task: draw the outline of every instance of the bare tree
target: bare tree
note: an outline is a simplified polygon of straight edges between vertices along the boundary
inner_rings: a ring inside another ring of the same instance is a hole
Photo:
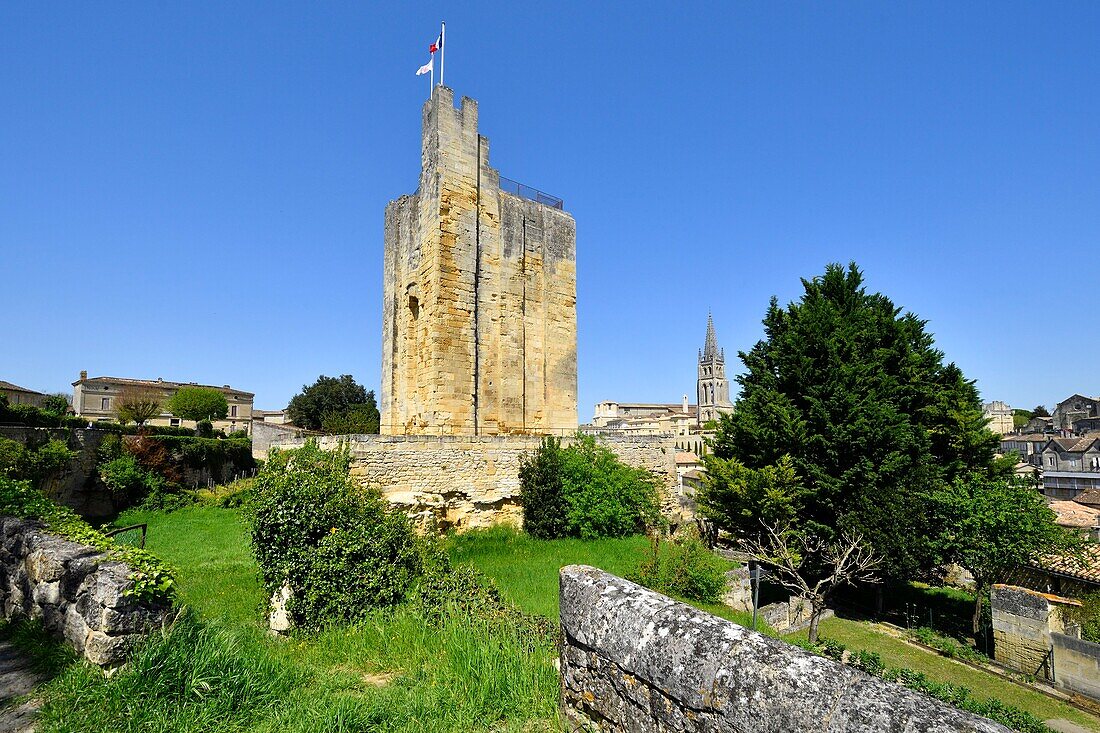
[[[159,391],[147,388],[137,387],[128,387],[123,389],[116,401],[118,418],[119,422],[124,423],[132,421],[140,427],[148,420],[160,414],[163,402],[163,395]]]
[[[809,639],[812,644],[817,642],[819,621],[833,592],[843,585],[875,580],[881,559],[865,544],[861,535],[844,532],[833,542],[827,542],[818,534],[793,529],[789,523],[761,523],[764,531],[755,539],[745,539],[740,542],[740,548],[754,560],[768,567],[779,583],[809,603],[811,607]]]

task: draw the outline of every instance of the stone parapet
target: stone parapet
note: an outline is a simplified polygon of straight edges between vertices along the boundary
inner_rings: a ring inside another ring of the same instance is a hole
[[[102,551],[46,533],[39,521],[0,516],[0,611],[5,619],[24,617],[40,620],[49,634],[70,644],[89,661],[102,667],[114,667],[125,661],[134,644],[147,631],[163,623],[168,608],[140,604],[128,595],[134,584],[130,579],[131,568],[124,563],[110,560]]]
[[[462,531],[499,523],[519,524],[522,520],[519,471],[523,458],[538,450],[542,438],[529,435],[455,436],[401,435],[350,435],[317,437],[320,448],[332,450],[346,444],[351,454],[351,472],[363,485],[378,488],[391,505],[402,507],[419,526]],[[663,490],[666,515],[675,523],[682,521],[674,449],[670,438],[655,436],[629,436],[599,439],[626,464],[646,469],[656,476]],[[274,447],[285,449],[300,447],[311,438],[286,438]],[[566,438],[562,442],[567,446],[574,438]]]
[[[703,612],[587,565],[561,569],[561,695],[566,714],[579,723],[607,731],[639,733],[724,731],[735,733],[846,731],[1003,732],[1009,729],[898,685],[892,684]]]

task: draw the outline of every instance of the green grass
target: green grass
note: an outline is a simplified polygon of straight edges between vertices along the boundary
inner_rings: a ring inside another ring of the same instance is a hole
[[[621,577],[633,575],[642,561],[652,552],[650,540],[642,535],[623,538],[539,540],[506,525],[448,537],[447,552],[453,562],[471,564],[494,581],[504,597],[525,611],[545,616],[554,620],[559,619],[559,569],[567,565],[580,564],[594,566]],[[723,605],[678,598],[705,611],[746,626],[751,625],[751,614],[742,613]],[[766,633],[775,634],[761,621],[757,627]]]
[[[1095,731],[1100,731],[1100,719],[1069,705],[991,674],[908,644],[876,629],[871,623],[835,617],[821,621],[820,636],[840,641],[851,651],[864,650],[878,653],[887,666],[913,669],[924,673],[937,682],[946,682],[967,687],[978,697],[983,699],[992,697],[1031,713],[1043,719],[1062,718],[1077,723]],[[793,636],[804,639],[807,633],[803,631]]]

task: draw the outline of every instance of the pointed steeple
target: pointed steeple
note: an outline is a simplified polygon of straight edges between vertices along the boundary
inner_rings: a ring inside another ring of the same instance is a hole
[[[719,356],[719,352],[717,342],[712,315],[708,312],[708,318],[705,344],[702,355],[702,360],[710,360]]]

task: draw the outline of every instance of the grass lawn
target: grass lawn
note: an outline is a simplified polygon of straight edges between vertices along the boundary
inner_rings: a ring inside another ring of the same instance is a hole
[[[994,697],[1029,712],[1043,719],[1063,718],[1100,732],[1100,719],[1071,706],[993,675],[903,642],[875,629],[871,623],[836,617],[821,621],[820,635],[839,641],[852,651],[865,650],[878,653],[887,666],[913,669],[924,673],[934,680],[968,687],[980,698]],[[806,639],[806,632],[799,632],[796,636]]]
[[[650,540],[642,536],[593,540],[564,539],[560,540],[538,540],[509,527],[502,526],[449,537],[447,541],[448,556],[456,563],[469,563],[493,580],[506,598],[527,612],[539,614],[555,620],[559,619],[559,569],[567,565],[580,564],[593,566],[623,577],[633,574],[643,559],[652,552]],[[683,601],[708,612],[746,626],[751,625],[751,614],[735,611],[727,606],[679,598]],[[774,631],[760,620],[757,627],[762,632],[775,635]],[[731,569],[736,563],[727,563]]]

